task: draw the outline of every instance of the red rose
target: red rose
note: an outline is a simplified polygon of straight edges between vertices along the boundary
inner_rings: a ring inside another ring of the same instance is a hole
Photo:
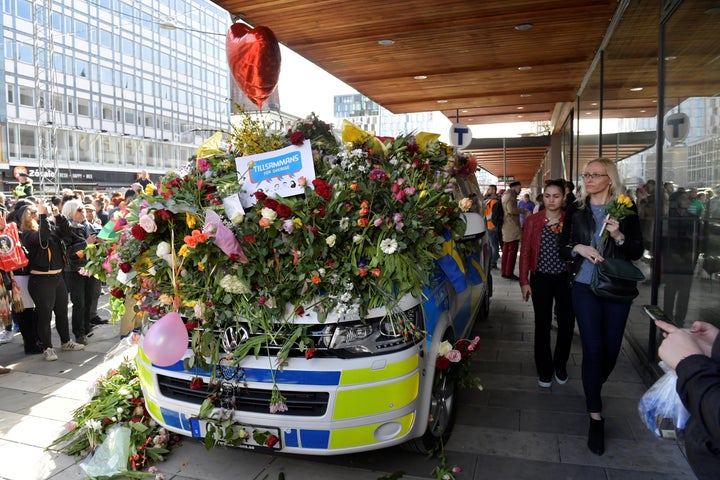
[[[191,390],[198,390],[203,388],[204,387],[204,383],[201,377],[196,377],[191,380],[191,381],[189,386]]]
[[[460,352],[463,359],[467,359],[471,355],[471,351],[468,349],[471,344],[470,340],[466,339],[459,339],[455,345],[455,349]]]
[[[284,204],[279,204],[277,207],[276,211],[277,215],[281,218],[287,218],[291,216],[292,212],[291,208],[288,206]]]
[[[159,219],[165,221],[171,218],[172,214],[171,212],[165,209],[160,209],[155,212]]]
[[[265,440],[265,445],[268,447],[272,448],[274,445],[278,443],[279,439],[278,437],[272,434]]]
[[[268,198],[264,200],[263,205],[264,207],[269,208],[273,210],[276,210],[279,204],[276,200]]]
[[[317,217],[324,218],[324,217],[326,213],[326,207],[323,205],[319,205],[319,206],[312,209],[310,213],[312,217]]]
[[[243,240],[247,243],[254,243],[255,241],[255,236],[251,234],[246,234],[245,236],[244,234]]]
[[[131,233],[136,240],[142,241],[146,238],[147,234],[147,232],[138,224],[134,224],[131,230]]]
[[[305,139],[305,135],[301,132],[300,131],[296,131],[291,133],[289,139],[292,144],[298,146],[302,145]]]
[[[267,195],[260,191],[256,191],[254,194],[255,197],[258,202],[259,202],[267,198]]]
[[[450,365],[450,361],[444,356],[438,356],[436,360],[436,368],[439,370],[443,370],[447,369]]]
[[[316,193],[320,196],[326,200],[330,200],[332,194],[331,189],[332,189],[331,185],[321,179],[317,178],[311,182],[315,188]]]
[[[295,313],[298,315],[300,315],[304,314],[304,308],[301,306],[297,306],[295,309]]]
[[[310,359],[314,357],[316,353],[316,349],[312,348],[308,348],[305,352],[305,358],[309,360]]]
[[[114,297],[120,299],[125,298],[125,294],[123,290],[117,287],[115,287],[111,289],[109,293]]]
[[[185,324],[185,329],[186,327],[187,331],[191,331],[197,328],[197,322],[190,320]]]
[[[123,273],[128,273],[131,271],[132,267],[129,263],[123,262],[118,265],[118,266]]]

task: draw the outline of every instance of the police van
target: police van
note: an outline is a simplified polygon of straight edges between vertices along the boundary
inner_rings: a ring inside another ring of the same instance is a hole
[[[153,364],[143,350],[142,336],[138,350],[137,364],[148,411],[156,421],[172,431],[183,435],[206,439],[206,444],[222,443],[250,449],[259,448],[298,454],[323,455],[345,454],[383,448],[401,444],[425,453],[436,447],[441,439],[447,440],[453,427],[457,384],[447,371],[435,367],[441,343],[468,337],[474,323],[488,317],[492,287],[489,263],[490,254],[482,205],[477,205],[473,210],[463,213],[465,220],[464,251],[472,251],[461,270],[462,276],[451,281],[438,270],[437,281],[426,287],[421,298],[407,296],[397,300],[403,317],[411,320],[422,333],[415,336],[398,335],[391,326],[390,316],[397,314],[382,307],[371,309],[365,317],[352,319],[332,312],[320,321],[316,313],[309,309],[296,321],[305,322],[315,341],[314,357],[308,359],[303,354],[291,355],[280,370],[272,368],[274,360],[272,353],[247,356],[238,364],[222,359],[212,370],[186,369],[182,361],[165,367]],[[227,353],[252,336],[239,322],[239,327],[231,327],[220,333]],[[482,198],[476,182],[458,182],[463,195],[477,201]],[[267,407],[277,387],[283,393],[286,410],[270,412]],[[214,389],[209,397],[207,388],[212,379]],[[193,381],[202,388],[193,388]]]

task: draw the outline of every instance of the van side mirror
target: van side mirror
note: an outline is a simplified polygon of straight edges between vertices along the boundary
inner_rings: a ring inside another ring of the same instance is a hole
[[[485,219],[479,213],[471,212],[463,212],[461,214],[465,221],[466,225],[465,232],[462,240],[471,240],[480,238],[486,234],[486,226]]]

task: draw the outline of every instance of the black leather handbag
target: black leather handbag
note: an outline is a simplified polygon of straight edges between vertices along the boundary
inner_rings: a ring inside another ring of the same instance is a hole
[[[619,258],[605,258],[605,262],[600,262],[596,264],[592,275],[590,286],[591,290],[599,297],[627,303],[632,302],[639,294],[637,287],[637,282],[645,279],[643,273],[631,262],[627,260]]]

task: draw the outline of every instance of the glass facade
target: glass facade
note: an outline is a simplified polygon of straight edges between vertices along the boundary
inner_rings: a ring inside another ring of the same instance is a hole
[[[576,146],[572,170],[565,168],[566,173],[576,180],[590,158],[604,156],[616,160],[621,178],[638,205],[646,251],[638,265],[647,277],[631,310],[626,338],[651,371],[655,370],[658,332],[641,310],[642,304],[657,304],[680,326],[689,326],[693,321],[700,320],[719,325],[720,289],[720,96],[720,44],[717,33],[720,29],[720,10],[712,1],[665,1],[659,3],[656,18],[641,17],[643,24],[625,26],[620,20],[618,32],[607,44],[578,99],[574,123]],[[654,52],[631,52],[622,33],[629,31],[661,39]],[[628,132],[645,132],[655,130],[655,142],[651,145],[637,145],[635,154],[623,155],[623,149],[629,141]],[[636,85],[634,72],[654,73],[655,85]],[[597,134],[595,145],[589,151],[583,151],[583,135]],[[624,85],[611,84],[606,78],[625,78]],[[632,3],[626,8],[636,8],[637,3]]]
[[[5,0],[1,26],[5,56],[4,69],[5,95],[0,100],[4,121],[2,162],[10,167],[20,165],[30,168],[44,164],[67,166],[93,164],[100,168],[136,170],[147,167],[151,173],[160,173],[183,164],[194,149],[187,145],[207,136],[207,131],[226,128],[230,118],[230,79],[225,50],[225,37],[230,21],[227,11],[210,2],[199,0],[149,0],[144,2],[116,0],[97,2],[62,0],[49,3]],[[200,135],[187,134],[202,130]]]

